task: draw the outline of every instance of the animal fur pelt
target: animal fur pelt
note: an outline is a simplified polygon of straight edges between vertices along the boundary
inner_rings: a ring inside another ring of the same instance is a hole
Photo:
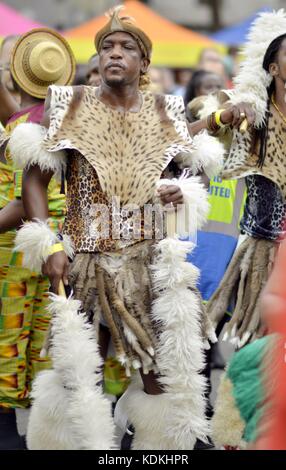
[[[207,307],[207,311],[215,327],[223,317],[227,310],[234,296],[235,296],[235,306],[231,320],[227,325],[225,334],[223,338],[225,340],[230,338],[232,343],[237,346],[241,347],[255,337],[261,325],[260,316],[260,296],[263,288],[266,283],[273,265],[275,249],[275,243],[267,240],[247,237],[238,247],[218,288],[209,301]]]
[[[18,251],[23,253],[23,266],[35,272],[41,272],[42,265],[47,259],[49,255],[48,250],[52,245],[60,242],[55,232],[50,229],[49,224],[49,220],[43,221],[34,218],[34,221],[25,223],[18,231],[15,240],[15,246],[14,251]],[[69,258],[73,258],[74,252],[71,240],[68,235],[63,235],[62,243],[65,252]]]
[[[53,370],[41,372],[35,379],[32,391],[33,404],[28,425],[27,440],[29,449],[96,450],[106,450],[114,448],[114,425],[111,413],[111,404],[103,394],[101,385],[102,377],[102,360],[99,353],[93,326],[88,324],[83,314],[79,313],[81,305],[79,301],[52,295],[51,303],[49,309],[53,315],[52,322],[52,341],[51,354],[53,362]]]
[[[43,172],[48,171],[53,171],[55,176],[59,181],[61,178],[62,170],[65,170],[66,164],[66,155],[64,151],[50,152],[43,148],[42,143],[47,131],[45,127],[32,123],[22,123],[15,128],[12,133],[9,140],[9,148],[16,168],[23,169],[31,166],[37,164]]]
[[[231,99],[231,103],[236,104],[243,101],[251,104],[255,112],[255,126],[260,127],[264,122],[267,106],[267,92],[266,88],[270,85],[272,78],[270,74],[264,70],[262,66],[264,54],[272,41],[281,34],[285,34],[286,30],[286,15],[285,10],[281,9],[280,10],[271,12],[265,12],[261,13],[251,26],[248,36],[248,39],[242,51],[244,59],[241,64],[239,73],[234,79],[234,93]]]
[[[199,300],[196,294],[192,289],[196,287],[199,273],[198,269],[186,260],[187,253],[192,250],[194,245],[185,241],[168,238],[158,243],[156,259],[152,267],[154,292],[157,297],[152,306],[152,318],[160,324],[162,328],[156,348],[157,365],[161,375],[160,381],[170,402],[170,409],[165,429],[166,436],[172,439],[176,449],[192,449],[197,439],[205,440],[209,431],[205,416],[205,379],[200,373],[204,366],[204,360],[203,351],[204,347],[201,327],[202,313]]]
[[[134,449],[176,449],[185,450],[193,448],[197,438],[204,440],[209,433],[208,424],[205,417],[205,378],[200,373],[204,366],[203,350],[204,342],[202,331],[202,313],[200,301],[195,290],[199,273],[197,268],[186,261],[186,255],[193,247],[192,243],[171,238],[166,238],[157,245],[154,263],[151,267],[152,281],[155,297],[152,307],[152,320],[161,327],[155,347],[156,360],[164,393],[158,396],[151,396],[144,393],[141,386],[136,383],[122,397],[120,406],[126,410],[129,422],[133,423],[135,427]]]

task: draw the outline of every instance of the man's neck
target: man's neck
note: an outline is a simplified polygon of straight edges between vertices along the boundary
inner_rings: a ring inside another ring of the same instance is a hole
[[[282,113],[286,115],[286,90],[284,81],[279,78],[278,77],[275,81],[275,89],[274,98],[277,105]]]
[[[133,84],[115,87],[111,87],[104,83],[102,83],[98,89],[98,98],[104,103],[115,108],[122,111],[137,112],[141,109],[141,96],[137,84]]]

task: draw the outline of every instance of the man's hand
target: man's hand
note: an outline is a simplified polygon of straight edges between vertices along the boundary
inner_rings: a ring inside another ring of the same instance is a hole
[[[178,205],[183,204],[183,194],[179,186],[175,185],[162,185],[158,190],[159,195],[162,203],[164,205],[172,203],[172,204],[175,208]]]
[[[235,128],[239,128],[241,124],[246,117],[248,123],[248,127],[252,127],[254,123],[255,119],[255,114],[251,106],[248,103],[242,102],[238,104],[230,106],[221,113],[221,122],[224,124],[230,125]]]
[[[51,284],[51,291],[58,295],[58,290],[60,281],[63,280],[63,282],[66,286],[68,283],[68,277],[69,263],[68,258],[64,251],[54,253],[54,254],[48,257],[47,261],[43,264],[42,271],[44,275],[48,276]]]

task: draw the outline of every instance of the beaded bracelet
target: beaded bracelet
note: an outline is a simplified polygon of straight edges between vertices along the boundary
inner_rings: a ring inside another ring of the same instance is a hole
[[[220,109],[215,112],[215,121],[218,127],[222,128],[226,126],[223,122],[222,124],[221,118],[221,115],[224,110],[222,109]]]
[[[207,127],[208,131],[212,133],[215,133],[221,128],[217,125],[215,117],[215,112],[214,112],[207,116]]]

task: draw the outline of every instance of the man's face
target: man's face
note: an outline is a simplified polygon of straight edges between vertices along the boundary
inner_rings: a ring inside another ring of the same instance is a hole
[[[98,87],[99,86],[101,82],[101,78],[99,72],[99,56],[97,55],[91,59],[88,64],[88,68],[86,76],[86,81],[87,85],[92,86]]]
[[[202,80],[200,85],[196,91],[197,91],[197,96],[206,95],[210,94],[211,93],[217,92],[223,88],[223,83],[222,79],[219,75],[210,73],[204,76]]]
[[[140,76],[140,72],[144,73],[147,69],[149,63],[148,59],[142,57],[142,54],[137,42],[130,34],[123,32],[116,32],[109,35],[103,40],[100,52],[99,53],[99,72],[102,79],[108,86],[120,86],[133,83],[138,80]]]

